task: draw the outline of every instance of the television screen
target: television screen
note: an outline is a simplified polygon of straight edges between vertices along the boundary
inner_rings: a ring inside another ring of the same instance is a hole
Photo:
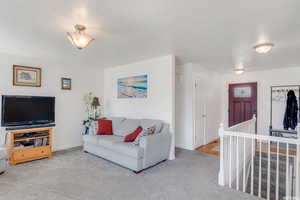
[[[10,126],[27,125],[40,124],[51,123],[55,122],[55,97],[48,97],[26,96],[6,96],[2,95],[2,113],[1,126]]]

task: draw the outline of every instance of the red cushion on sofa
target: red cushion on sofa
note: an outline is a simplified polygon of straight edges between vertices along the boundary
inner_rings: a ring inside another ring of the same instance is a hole
[[[98,130],[97,134],[100,135],[113,135],[112,126],[112,122],[111,120],[99,119],[98,120]]]
[[[124,138],[124,142],[133,142],[140,133],[141,133],[143,129],[140,125],[135,131],[129,134]]]

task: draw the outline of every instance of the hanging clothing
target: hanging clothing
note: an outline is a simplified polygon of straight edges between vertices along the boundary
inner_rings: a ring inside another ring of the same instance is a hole
[[[287,131],[290,127],[293,130],[295,130],[296,127],[298,122],[298,107],[297,98],[293,90],[289,90],[287,94],[287,98],[285,114],[283,123],[285,131],[286,129]]]

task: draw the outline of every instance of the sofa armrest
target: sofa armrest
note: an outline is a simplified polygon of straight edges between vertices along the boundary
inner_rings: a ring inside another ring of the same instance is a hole
[[[1,128],[0,133],[0,147],[5,147],[7,143],[8,137],[8,133],[4,130]]]
[[[162,132],[157,134],[141,137],[139,146],[140,145],[144,150],[144,156],[143,167],[144,169],[148,167],[152,166],[164,160],[168,159],[170,150],[171,141],[171,137],[172,137],[170,133]]]
[[[0,173],[1,173],[6,170],[7,166],[7,152],[6,147],[2,145],[1,147],[0,145]]]
[[[7,149],[8,148],[4,145],[0,145],[0,151],[3,151]]]
[[[0,160],[6,159],[7,155],[7,150],[6,146],[2,145],[0,145]]]

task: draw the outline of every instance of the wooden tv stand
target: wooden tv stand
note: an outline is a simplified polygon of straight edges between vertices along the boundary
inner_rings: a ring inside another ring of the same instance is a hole
[[[8,148],[9,164],[14,165],[25,162],[45,158],[52,158],[52,139],[53,127],[43,127],[41,128],[21,129],[8,131],[9,137],[8,144]],[[31,144],[27,146],[23,145],[24,143]]]

